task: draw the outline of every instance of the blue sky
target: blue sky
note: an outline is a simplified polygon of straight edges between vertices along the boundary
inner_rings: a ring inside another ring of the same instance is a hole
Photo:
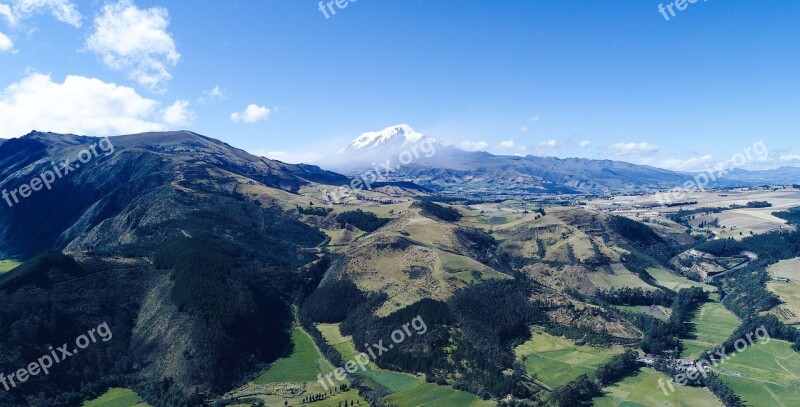
[[[800,113],[800,2],[787,0],[764,2],[725,0],[698,1],[666,20],[657,8],[668,1],[477,1],[357,0],[327,19],[313,0],[192,1],[0,0],[0,137],[20,136],[32,128],[101,135],[156,129],[190,129],[251,151],[290,161],[310,161],[342,147],[362,133],[405,122],[421,132],[463,147],[503,153],[610,158],[682,169],[697,169],[727,159],[762,139],[771,152],[768,161],[747,164],[752,168],[800,165],[800,148],[797,144]]]

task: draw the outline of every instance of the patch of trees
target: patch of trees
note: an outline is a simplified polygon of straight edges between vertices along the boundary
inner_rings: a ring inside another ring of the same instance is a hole
[[[702,384],[723,403],[725,407],[745,407],[739,396],[735,394],[733,390],[712,371],[707,371],[702,380]]]
[[[308,208],[304,208],[300,206],[297,206],[297,210],[301,215],[325,217],[331,212],[334,210],[331,208],[316,207],[310,206]]]
[[[414,203],[414,205],[422,209],[426,214],[447,222],[458,222],[462,217],[461,213],[457,209],[450,207],[441,205],[428,201],[419,201]]]
[[[610,360],[601,366],[595,371],[595,375],[600,385],[605,386],[618,382],[628,376],[638,372],[638,362],[637,364],[638,352],[631,350],[626,350],[624,353],[616,355]]]
[[[513,364],[514,356],[508,345],[514,339],[526,339],[531,336],[529,328],[532,324],[546,320],[544,314],[537,305],[529,303],[526,287],[515,281],[492,280],[483,284],[469,287],[456,293],[449,302],[450,307],[469,341],[492,360],[497,360],[507,365]]]
[[[467,247],[479,262],[489,265],[493,265],[494,255],[497,248],[497,242],[495,238],[489,234],[479,229],[468,227],[458,227],[455,231],[455,235],[463,245]]]
[[[794,225],[800,225],[800,207],[791,208],[791,209],[787,211],[773,212],[772,215],[787,220],[788,223]]]
[[[367,296],[360,291],[354,283],[349,280],[336,280],[320,286],[304,300],[302,307],[304,312],[307,317],[314,321],[322,323],[339,323],[344,321],[351,310],[355,309],[361,304],[367,300]]]
[[[560,407],[592,406],[592,399],[603,395],[601,386],[587,375],[584,374],[563,386],[557,389],[551,394],[550,399],[553,403]]]
[[[748,201],[746,205],[747,208],[766,208],[773,207],[771,203],[767,201]]]
[[[643,223],[635,221],[625,217],[613,215],[609,219],[609,224],[613,230],[625,238],[641,246],[646,246],[661,243],[663,240],[651,227]]]
[[[380,218],[376,215],[372,213],[357,209],[358,210],[343,212],[336,216],[336,221],[342,228],[349,224],[358,228],[366,232],[373,232],[390,221],[390,219]]]
[[[0,289],[14,291],[25,286],[32,286],[41,288],[49,286],[59,281],[77,277],[85,273],[73,258],[58,251],[47,251],[22,264],[14,269],[4,274],[0,274]]]
[[[672,291],[664,290],[646,291],[639,287],[635,288],[625,287],[624,288],[611,290],[600,290],[595,295],[595,300],[602,303],[613,305],[628,306],[653,305],[670,306],[673,302],[676,294]]]
[[[666,351],[672,351],[679,352],[682,348],[680,338],[690,334],[690,325],[685,323],[703,302],[708,301],[708,293],[698,287],[693,287],[680,290],[675,296],[670,307],[671,311],[670,319],[665,322],[645,314],[627,313],[626,318],[643,332],[641,347],[645,353],[658,355]]]

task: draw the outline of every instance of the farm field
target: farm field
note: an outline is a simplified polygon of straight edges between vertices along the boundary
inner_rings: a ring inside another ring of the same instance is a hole
[[[675,391],[669,393],[669,387],[664,385],[668,392],[667,396],[659,387],[659,378],[668,381],[667,376],[653,369],[641,369],[638,374],[626,378],[617,384],[603,389],[606,393],[604,397],[593,399],[593,405],[597,407],[706,407],[723,407],[722,403],[706,389],[674,385]]]
[[[641,306],[616,306],[615,308],[628,312],[645,314],[664,321],[668,320],[672,311],[669,308],[661,306],[649,306],[643,305]]]
[[[132,390],[125,388],[111,388],[106,393],[94,400],[84,402],[82,407],[150,407],[150,405],[142,401],[141,397]]]
[[[707,284],[694,281],[661,268],[647,268],[647,273],[653,277],[658,284],[674,291],[678,291],[685,288],[700,287],[709,292],[713,293],[717,291],[717,287]]]
[[[769,312],[779,318],[784,322],[790,324],[800,324],[800,258],[795,258],[781,261],[769,267],[768,271],[771,277],[778,278],[788,279],[788,281],[771,281],[766,284],[766,287],[780,298],[783,303]]]
[[[428,383],[416,376],[410,374],[391,371],[379,368],[371,362],[363,373],[360,369],[356,374],[369,378],[388,389],[391,393],[385,400],[390,403],[400,407],[433,406],[469,406],[474,407],[491,406],[492,404],[484,401],[472,394],[446,387]],[[357,353],[350,338],[341,335],[338,324],[319,324],[317,327],[324,337],[342,356],[346,360],[352,360]]]
[[[741,352],[730,351],[730,356],[737,355],[714,369],[720,376],[748,405],[757,406],[795,406],[800,404],[800,355],[792,350],[788,342],[773,339],[766,343],[757,343]]]
[[[254,381],[255,384],[262,384],[282,382],[314,382],[318,380],[317,375],[320,373],[325,373],[330,372],[333,368],[328,361],[322,357],[309,335],[299,328],[295,328],[292,335],[292,340],[294,344],[294,348],[292,354],[288,357],[280,359],[273,363],[268,370]]]
[[[588,346],[581,346],[568,339],[551,335],[535,327],[530,340],[518,346],[515,350],[516,357],[523,362],[527,372],[536,376],[538,380],[553,389],[565,384],[583,374],[589,374],[593,372],[602,364],[610,359],[615,355],[623,352],[623,347],[616,347],[607,349]]]
[[[683,341],[685,348],[682,353],[683,358],[691,359],[699,357],[704,351],[709,350],[716,349],[729,338],[732,333],[738,328],[741,322],[738,317],[728,310],[720,302],[710,302],[702,305],[691,321],[695,327],[695,333],[696,337],[692,339],[687,339]]]
[[[613,274],[603,273],[590,273],[587,277],[597,288],[610,290],[624,288],[640,288],[646,291],[654,291],[656,288],[647,283],[620,263],[615,263],[611,265]]]
[[[0,274],[7,272],[11,270],[21,264],[22,263],[14,260],[0,260]]]
[[[305,404],[302,406],[313,407],[339,407],[345,404],[345,402],[357,402],[357,404],[365,407],[369,404],[360,396],[356,390],[351,389],[344,392],[336,394],[324,400]]]

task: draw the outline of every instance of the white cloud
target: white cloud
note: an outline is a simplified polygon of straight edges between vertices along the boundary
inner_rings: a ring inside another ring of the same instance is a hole
[[[4,33],[0,32],[0,52],[9,52],[13,50],[14,45],[11,39],[7,36]]]
[[[522,126],[521,131],[522,132],[527,132],[529,130],[527,126]]]
[[[4,4],[0,3],[0,16],[3,16],[10,25],[14,25],[16,24],[16,20],[15,16],[14,16],[11,8],[8,4]]]
[[[470,140],[466,140],[460,144],[460,148],[467,151],[484,151],[488,148],[489,144],[484,141],[480,141],[474,142]]]
[[[653,153],[659,151],[659,147],[655,145],[645,142],[630,142],[626,143],[616,143],[610,146],[612,153],[619,155],[626,155],[646,153]]]
[[[515,148],[515,142],[512,140],[508,140],[504,141],[501,141],[501,143],[499,145],[500,148],[508,149],[512,149]]]
[[[699,171],[713,166],[713,156],[709,154],[704,154],[706,155],[695,157],[689,157],[684,159],[668,158],[663,159],[647,158],[637,161],[641,164],[652,165],[650,166],[678,171]]]
[[[563,146],[564,144],[563,142],[553,139],[552,139],[541,142],[538,147],[545,148],[559,148]]]
[[[579,147],[583,148],[588,147],[591,143],[591,141],[587,140],[583,140],[579,142]]]
[[[0,13],[7,21],[11,25],[17,25],[20,21],[28,18],[35,14],[45,12],[50,14],[57,19],[57,20],[78,28],[82,26],[82,17],[75,4],[68,0],[16,0],[11,5],[7,4],[0,4]]]
[[[203,91],[201,96],[197,99],[198,103],[210,103],[224,100],[228,98],[227,94],[218,86],[214,86],[211,90]]]
[[[501,141],[495,149],[502,152],[508,152],[519,153],[524,152],[527,148],[524,146],[517,146],[514,140],[504,140],[506,141]]]
[[[128,77],[153,90],[158,90],[164,82],[169,81],[172,77],[169,69],[176,66],[181,56],[177,51],[172,36],[165,30],[169,24],[168,10],[160,7],[140,9],[130,0],[121,0],[115,4],[108,4],[103,7],[102,13],[94,19],[94,32],[87,38],[86,45],[89,50],[102,57],[103,63],[111,69],[127,71]]]
[[[538,122],[540,120],[540,116],[538,114],[536,115],[531,117],[530,120],[532,122]]]
[[[195,113],[189,108],[190,102],[186,100],[177,100],[177,101],[163,110],[163,121],[167,124],[172,126],[187,125],[194,121],[196,117]]]
[[[67,76],[63,83],[54,82],[49,75],[34,73],[0,91],[0,138],[17,137],[34,130],[94,135],[105,135],[135,133],[149,131],[163,130],[169,127],[160,121],[164,118],[159,115],[158,101],[141,96],[132,88],[105,82],[98,79],[79,76]]]
[[[260,121],[268,121],[271,111],[268,107],[261,106],[254,104],[250,104],[241,112],[235,112],[231,113],[230,118],[232,121],[237,123],[241,122],[248,123],[254,123]]]

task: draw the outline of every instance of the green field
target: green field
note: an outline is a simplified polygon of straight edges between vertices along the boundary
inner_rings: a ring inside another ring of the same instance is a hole
[[[341,407],[346,402],[358,401],[362,407],[367,407],[368,403],[362,398],[356,390],[351,389],[344,392],[336,394],[324,400],[306,404],[302,406],[313,407]]]
[[[490,402],[484,401],[469,393],[455,390],[448,387],[444,387],[422,382],[416,386],[407,390],[393,394],[385,398],[388,403],[402,407],[416,407],[420,406],[431,407],[489,407],[493,405]]]
[[[518,359],[522,360],[528,373],[536,376],[539,381],[554,389],[573,380],[582,374],[591,374],[602,364],[624,350],[620,347],[612,348],[600,348],[588,346],[580,346],[568,339],[561,337],[556,337],[534,328],[532,338],[516,348],[515,353]]]
[[[318,380],[317,375],[321,373],[326,374],[334,369],[321,355],[313,342],[312,338],[300,328],[295,328],[292,335],[292,340],[294,347],[292,354],[288,357],[280,359],[273,363],[266,372],[253,381],[256,384],[262,384],[282,382],[313,382]]]
[[[111,388],[104,394],[98,398],[93,400],[84,402],[82,407],[150,407],[148,403],[143,402],[139,395],[132,390],[124,388]]]
[[[615,308],[628,312],[644,314],[649,315],[660,320],[665,321],[669,319],[671,312],[669,308],[661,306],[647,306],[643,305],[641,306],[616,306]]]
[[[493,404],[484,401],[472,394],[450,388],[428,383],[416,376],[410,374],[391,371],[379,368],[371,362],[363,373],[360,369],[357,374],[371,379],[389,390],[391,395],[386,398],[387,402],[402,407],[433,406],[449,406],[488,407]],[[341,335],[338,324],[319,324],[317,327],[324,337],[342,356],[346,360],[352,360],[357,353],[350,338]]]
[[[788,342],[773,339],[766,343],[756,343],[740,353],[729,349],[728,354],[731,358],[714,369],[720,376],[748,405],[757,406],[784,406],[788,407],[800,405],[800,354],[792,350]]]
[[[665,375],[653,369],[640,369],[638,374],[628,377],[615,385],[604,388],[606,396],[594,399],[593,405],[597,407],[716,407],[722,407],[721,402],[706,389],[674,385],[675,392],[670,392],[669,387],[665,384],[667,395],[659,388],[659,381],[660,377],[666,383],[669,379]]]
[[[21,264],[22,263],[14,260],[0,260],[0,274],[7,272],[11,270]]]
[[[672,290],[678,291],[684,288],[700,287],[709,292],[717,292],[717,287],[699,282],[694,281],[661,268],[647,268],[647,273],[653,277],[659,285],[663,286]]]
[[[682,354],[683,358],[691,359],[699,357],[704,351],[709,350],[716,349],[729,338],[732,333],[740,326],[740,319],[728,310],[721,304],[717,302],[710,302],[702,305],[691,321],[694,325],[696,338],[683,341],[685,348]]]

